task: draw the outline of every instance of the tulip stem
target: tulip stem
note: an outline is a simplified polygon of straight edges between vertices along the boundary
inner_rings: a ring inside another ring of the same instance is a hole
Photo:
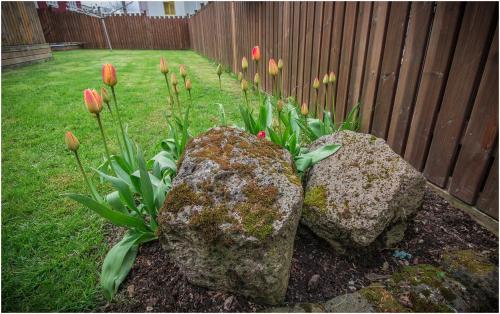
[[[247,93],[245,90],[244,93],[246,101],[247,106],[247,110],[250,111],[250,107]]]
[[[87,185],[87,186],[89,189],[91,194],[93,194],[93,190],[90,183],[88,178],[84,170],[80,159],[77,151],[74,151],[74,154],[81,172],[83,176],[84,180]]]
[[[108,161],[111,166],[111,160],[109,150],[107,145],[105,136],[104,131],[102,124],[102,123],[99,112],[98,114],[97,112],[96,116],[101,134],[105,150]]]
[[[111,89],[115,106],[116,111],[119,123],[120,128],[122,133],[123,140],[123,144],[125,148],[127,154],[130,160],[132,160],[131,152],[129,150],[127,143],[123,126],[120,115],[119,110],[117,103],[114,86],[111,86]]]
[[[332,109],[333,125],[335,129],[336,120],[335,105],[335,86],[333,82],[332,85]]]
[[[164,74],[166,82],[168,89],[168,91],[171,103],[171,107],[172,115],[176,115],[174,113],[174,102],[173,98],[171,94],[170,85],[167,74],[166,73]]]

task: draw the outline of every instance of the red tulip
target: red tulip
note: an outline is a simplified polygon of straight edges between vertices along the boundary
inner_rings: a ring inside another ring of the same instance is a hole
[[[253,46],[252,53],[252,60],[257,61],[261,60],[260,59],[260,48],[259,46],[255,46],[254,48]]]
[[[104,64],[102,68],[102,77],[104,84],[109,85],[107,86],[113,87],[115,86],[117,82],[116,71],[112,64]]]
[[[95,114],[99,114],[102,110],[102,99],[98,92],[94,89],[88,89],[84,90],[84,102],[89,112]]]
[[[263,139],[267,136],[266,135],[265,131],[259,131],[257,136],[259,139]]]

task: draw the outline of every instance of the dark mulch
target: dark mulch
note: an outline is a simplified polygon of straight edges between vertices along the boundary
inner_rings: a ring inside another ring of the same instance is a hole
[[[412,258],[408,261],[392,257],[394,250],[382,250],[376,254],[348,258],[338,254],[325,242],[315,236],[305,227],[299,227],[296,239],[288,289],[285,302],[290,303],[323,301],[361,288],[381,276],[388,275],[405,265],[427,263],[438,265],[442,251],[453,249],[474,249],[481,252],[488,251],[492,257],[494,262],[498,264],[498,241],[495,236],[473,221],[470,217],[459,210],[450,206],[446,201],[428,189],[425,195],[423,208],[408,227],[405,238],[399,245],[399,249],[412,254]],[[102,311],[135,312],[153,311],[158,312],[207,312],[236,311],[249,312],[263,310],[265,306],[255,304],[242,297],[223,292],[209,290],[191,285],[179,272],[177,267],[165,257],[157,241],[141,247],[137,260],[128,278],[122,285],[121,291],[114,301],[101,309]],[[307,286],[310,279],[315,273],[321,277],[319,287],[313,291],[308,291]]]

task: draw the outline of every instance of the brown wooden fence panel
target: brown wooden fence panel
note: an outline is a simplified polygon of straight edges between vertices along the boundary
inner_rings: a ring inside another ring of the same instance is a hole
[[[241,57],[245,56],[250,60],[249,77],[252,81],[255,70],[249,56],[253,45],[261,46],[262,56],[259,68],[263,89],[271,92],[271,81],[266,71],[269,58],[284,59],[284,95],[294,96],[299,103],[307,102],[312,112],[316,94],[311,86],[315,77],[322,79],[324,74],[334,70],[337,77],[337,88],[335,92],[320,89],[320,102],[327,96],[330,111],[331,97],[335,97],[337,119],[344,119],[357,102],[361,103],[361,130],[386,139],[391,147],[425,175],[429,180],[463,201],[476,206],[492,217],[498,218],[498,42],[498,3],[374,2],[347,3],[343,2],[240,2],[228,4],[211,2],[190,19],[192,48],[237,72],[241,70]],[[234,7],[234,27],[231,21],[230,6]],[[214,25],[215,19],[225,27]]]
[[[187,18],[159,17],[150,17],[138,14],[116,15],[105,17],[103,23],[100,18],[71,11],[60,13],[46,9],[37,11],[46,40],[50,43],[63,42],[82,42],[85,48],[108,48],[104,30],[105,23],[111,44],[113,49],[187,49],[191,48],[190,32]]]

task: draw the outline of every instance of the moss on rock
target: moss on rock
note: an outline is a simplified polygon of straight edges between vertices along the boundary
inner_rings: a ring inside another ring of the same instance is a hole
[[[481,276],[490,274],[496,267],[491,263],[483,256],[478,254],[472,250],[461,250],[459,251],[448,252],[442,255],[443,261],[453,270],[457,270],[460,268],[464,268],[467,272]]]
[[[360,290],[360,292],[370,303],[376,307],[378,311],[383,312],[409,312],[409,310],[400,304],[391,293],[382,286],[373,284]]]
[[[306,191],[304,201],[304,207],[314,207],[321,211],[324,214],[327,210],[327,194],[326,187],[322,186],[315,186]]]

